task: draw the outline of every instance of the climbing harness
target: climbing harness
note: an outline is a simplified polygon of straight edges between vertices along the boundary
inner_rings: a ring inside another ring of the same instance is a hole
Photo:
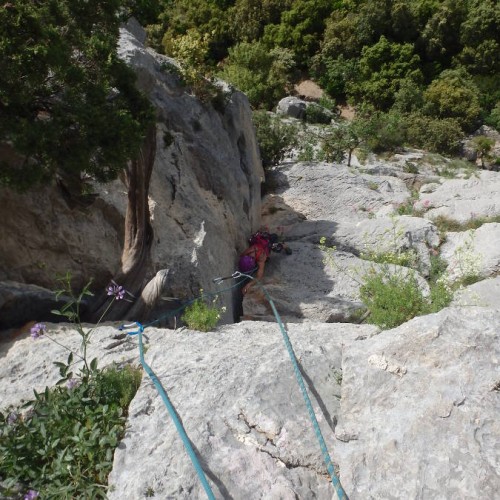
[[[145,362],[142,335],[146,327],[151,326],[170,316],[175,315],[186,307],[202,297],[217,296],[240,285],[244,281],[248,279],[254,280],[263,291],[267,300],[270,304],[277,322],[280,328],[293,368],[298,384],[302,394],[317,438],[321,449],[324,461],[339,500],[349,500],[335,472],[333,463],[330,456],[305,385],[290,339],[272,299],[263,285],[251,275],[236,271],[231,276],[214,278],[213,282],[217,285],[221,285],[225,280],[243,278],[234,285],[214,293],[204,294],[185,303],[177,309],[168,313],[145,325],[137,322],[119,327],[119,330],[126,331],[130,335],[138,335],[140,360],[141,364],[158,391],[172,419],[198,475],[207,495],[210,500],[215,500],[215,497],[187,435],[163,387],[151,367]],[[127,331],[136,326],[137,330]]]

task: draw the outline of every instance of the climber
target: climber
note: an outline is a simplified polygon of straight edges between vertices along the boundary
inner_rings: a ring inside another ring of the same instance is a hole
[[[252,274],[256,271],[255,278],[260,281],[264,274],[265,265],[270,255],[271,250],[275,252],[281,252],[283,249],[288,256],[292,253],[291,249],[282,242],[278,242],[278,235],[274,233],[261,232],[259,231],[249,238],[250,245],[240,256],[238,268],[239,267],[240,272],[247,274]],[[242,289],[243,296],[247,293],[250,287],[254,284],[255,280],[250,280]]]

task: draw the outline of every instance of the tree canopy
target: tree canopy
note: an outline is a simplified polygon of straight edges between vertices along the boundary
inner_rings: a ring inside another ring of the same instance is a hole
[[[113,179],[129,159],[138,152],[144,136],[145,127],[154,118],[149,103],[136,88],[134,73],[116,56],[120,12],[125,12],[123,1],[117,0],[18,0],[0,6],[0,145],[13,148],[21,160],[16,162],[3,160],[0,171],[0,184],[22,189],[53,178],[59,172],[76,175],[87,174],[101,182]]]

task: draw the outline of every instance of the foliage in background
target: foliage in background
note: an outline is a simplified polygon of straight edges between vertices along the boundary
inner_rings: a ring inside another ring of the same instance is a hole
[[[294,54],[289,49],[278,47],[271,49],[261,42],[242,42],[229,49],[229,55],[223,66],[220,77],[232,84],[247,95],[253,107],[269,109],[274,107],[280,98],[291,90],[292,75],[295,68]]]
[[[370,103],[379,111],[396,111],[401,114],[422,113],[437,130],[436,121],[452,118],[461,129],[467,131],[484,121],[495,127],[499,126],[497,110],[500,100],[500,4],[494,0],[472,0],[468,2],[452,2],[448,0],[399,0],[393,3],[382,0],[337,1],[319,0],[215,0],[209,2],[177,0],[164,3],[159,22],[170,39],[184,36],[192,28],[202,36],[208,35],[210,39],[207,61],[214,66],[223,64],[223,75],[237,87],[250,94],[253,106],[269,109],[287,93],[296,78],[314,76],[330,96],[340,101],[350,100],[352,104]],[[294,68],[289,67],[277,77],[263,51],[269,55],[275,51],[278,60],[294,61]],[[250,57],[260,63],[253,66],[247,62]],[[426,141],[440,144],[439,140]],[[267,93],[265,86],[273,88]],[[301,72],[288,71],[295,68]]]
[[[122,4],[121,0],[77,2],[67,0],[40,2],[21,0],[14,3],[7,3],[0,10],[0,107],[2,118],[0,122],[0,146],[13,148],[20,155],[18,161],[2,161],[0,172],[0,184],[25,189],[37,183],[50,180],[59,172],[79,178],[83,172],[100,181],[107,181],[116,177],[127,161],[138,153],[147,125],[153,121],[153,115],[149,103],[135,87],[135,74],[117,57],[116,49]]]
[[[35,399],[26,403],[19,409],[10,408],[0,414],[0,477],[3,489],[2,496],[14,495],[27,491],[26,495],[38,495],[42,498],[106,498],[107,478],[112,466],[114,450],[123,436],[128,405],[138,389],[142,375],[142,371],[128,366],[122,367],[115,365],[102,370],[98,369],[96,358],[89,362],[87,358],[87,349],[93,329],[87,330],[80,321],[80,312],[84,299],[90,295],[89,284],[78,295],[74,295],[71,288],[71,278],[68,273],[61,281],[63,288],[56,293],[58,297],[64,296],[65,303],[60,311],[53,311],[73,322],[82,339],[80,352],[73,352],[53,337],[48,335],[44,324],[36,324],[30,332],[34,339],[45,338],[70,351],[66,362],[55,362],[61,377],[54,388],[35,394]],[[121,286],[112,283],[108,288],[108,293],[112,298],[104,316],[115,300],[123,300],[127,293]],[[77,361],[80,365],[78,373],[73,372]]]
[[[253,121],[256,131],[257,138],[260,149],[262,163],[265,168],[279,164],[298,144],[298,139],[297,128],[293,125],[285,123],[279,118],[265,111],[257,111],[253,113]]]

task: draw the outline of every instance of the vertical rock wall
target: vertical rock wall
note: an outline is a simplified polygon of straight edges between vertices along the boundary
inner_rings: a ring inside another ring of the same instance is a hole
[[[260,186],[263,174],[248,102],[243,94],[226,89],[224,105],[215,107],[211,104],[201,102],[184,87],[172,70],[173,61],[145,47],[141,27],[130,24],[120,32],[119,54],[137,73],[139,86],[150,98],[157,111],[157,153],[150,188],[150,205],[154,235],[152,250],[152,265],[145,279],[146,283],[159,269],[170,269],[166,294],[184,300],[198,293],[200,288],[212,291],[212,277],[231,274],[234,270],[238,254],[243,248],[248,234],[260,225]],[[92,276],[96,279],[96,286],[103,286],[119,268],[123,235],[124,217],[127,199],[125,186],[118,180],[112,183],[95,187],[98,197],[90,206],[77,208],[68,206],[60,190],[55,186],[38,189],[33,193],[19,195],[6,190],[0,191],[2,216],[0,220],[0,281],[11,280],[54,288],[56,275],[70,270],[79,286]],[[227,309],[224,321],[231,321],[233,316],[233,294],[227,293],[222,300]]]

